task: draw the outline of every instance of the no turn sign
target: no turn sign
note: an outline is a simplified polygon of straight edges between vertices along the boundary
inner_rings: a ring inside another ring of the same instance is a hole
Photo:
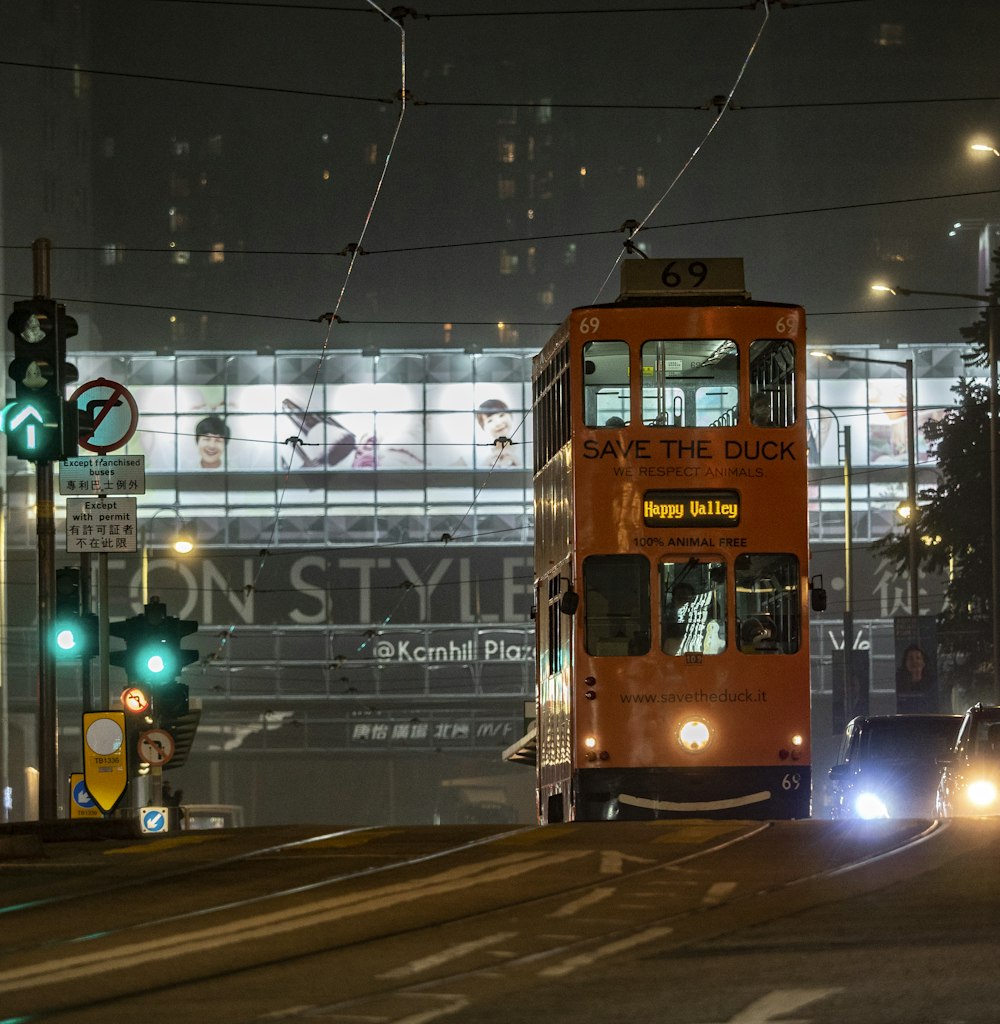
[[[122,447],[133,437],[138,425],[138,409],[134,397],[121,383],[104,378],[100,378],[80,385],[71,396],[70,401],[76,403],[80,413],[80,434],[79,445],[86,450],[102,455]]]
[[[172,735],[164,729],[153,729],[140,734],[138,745],[138,755],[142,761],[152,766],[161,766],[167,763],[172,757],[175,751],[175,744]]]

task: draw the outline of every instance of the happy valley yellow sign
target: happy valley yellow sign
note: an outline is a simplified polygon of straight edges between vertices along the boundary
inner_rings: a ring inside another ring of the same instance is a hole
[[[732,490],[694,490],[672,491],[657,490],[645,492],[642,501],[643,522],[648,527],[683,528],[695,526],[710,527],[735,527],[739,525],[741,505],[739,492]]]

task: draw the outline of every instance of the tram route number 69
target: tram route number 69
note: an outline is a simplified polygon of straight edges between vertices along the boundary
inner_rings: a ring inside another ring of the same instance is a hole
[[[801,775],[797,774],[787,774],[783,776],[781,784],[782,789],[786,791],[797,791],[801,786]]]

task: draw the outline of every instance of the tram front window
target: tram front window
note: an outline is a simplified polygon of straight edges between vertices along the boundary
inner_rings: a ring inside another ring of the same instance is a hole
[[[622,341],[592,341],[583,346],[584,373],[584,423],[589,427],[617,427],[626,426],[630,420],[629,401],[629,348],[627,343]]]
[[[740,651],[753,654],[791,654],[799,649],[801,632],[799,591],[800,583],[798,559],[790,554],[746,554],[738,557],[735,566],[737,641]]]
[[[738,418],[738,351],[734,341],[721,339],[690,339],[664,340],[645,341],[642,348],[642,416],[644,424],[652,426],[681,427],[713,427],[734,425]]]
[[[641,555],[590,556],[583,562],[586,647],[588,654],[599,656],[647,655],[650,648],[649,562]]]
[[[661,645],[664,652],[671,655],[683,655],[693,653],[714,655],[722,652],[726,646],[726,567],[724,563],[692,559],[682,562],[662,562],[659,567],[660,606],[661,610]]]

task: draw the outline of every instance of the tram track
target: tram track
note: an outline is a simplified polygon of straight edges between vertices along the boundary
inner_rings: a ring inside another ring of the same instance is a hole
[[[849,891],[842,878],[911,850],[943,832],[940,827],[870,830],[861,840],[831,823],[803,823],[801,849],[794,849],[795,824],[730,823],[722,837],[682,853],[672,842],[685,831],[680,827],[632,832],[623,853],[595,848],[595,825],[516,829],[483,837],[426,855],[258,894],[243,900],[206,904],[196,910],[123,925],[95,936],[74,935],[16,950],[15,963],[0,971],[0,1004],[15,1000],[47,1019],[97,1020],[100,1008],[129,1006],[139,995],[136,986],[122,983],[128,972],[162,976],[164,992],[183,984],[187,999],[219,988],[237,993],[263,984],[273,999],[296,971],[337,980],[338,999],[330,1000],[317,990],[305,1005],[326,1015],[355,1014],[367,1002],[383,1004],[449,985],[481,984],[496,975],[526,974],[549,982],[614,956],[684,942],[776,908],[798,906],[835,880],[840,891]],[[250,1014],[233,995],[230,1020],[263,1020],[278,1010]],[[718,881],[716,872],[746,862],[731,884]],[[65,991],[79,985],[89,994],[68,1006]],[[775,851],[786,848],[786,869],[773,873]],[[616,838],[614,825],[604,825],[600,839]],[[158,990],[147,983],[141,991],[145,999]],[[671,856],[652,856],[658,843]]]

